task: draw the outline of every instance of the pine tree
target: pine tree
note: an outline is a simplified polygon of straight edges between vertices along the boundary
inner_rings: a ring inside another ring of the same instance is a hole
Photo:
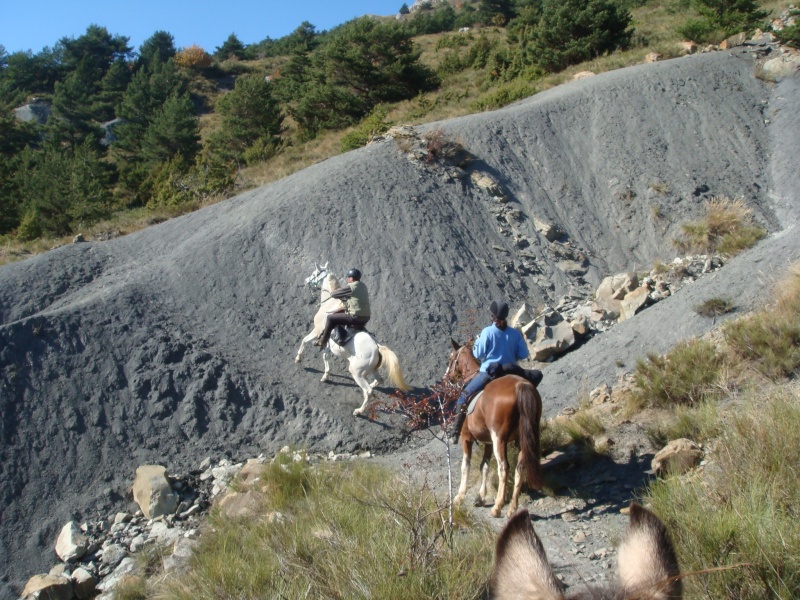
[[[245,46],[234,33],[231,33],[222,46],[216,48],[214,55],[217,60],[223,61],[232,57],[242,60],[246,57],[246,50]]]
[[[199,121],[195,113],[194,107],[188,95],[175,93],[167,99],[162,109],[158,111],[144,134],[141,147],[142,158],[149,163],[158,163],[169,160],[178,154],[186,163],[191,164],[200,147],[199,142]]]
[[[90,61],[83,61],[61,82],[56,82],[52,105],[52,112],[47,123],[46,136],[49,141],[56,145],[65,145],[71,151],[88,140],[97,147],[100,137],[100,132],[93,118],[92,109],[91,84],[87,82],[95,72]]]
[[[278,102],[272,95],[272,85],[259,75],[251,75],[238,78],[234,89],[219,100],[218,110],[222,118],[222,131],[226,146],[237,155],[242,155],[247,148],[260,141],[264,148],[277,147],[282,129],[283,117]]]
[[[158,30],[140,46],[138,54],[137,68],[148,67],[152,68],[155,62],[165,63],[170,59],[174,57],[177,52],[174,43],[174,37],[166,31]]]

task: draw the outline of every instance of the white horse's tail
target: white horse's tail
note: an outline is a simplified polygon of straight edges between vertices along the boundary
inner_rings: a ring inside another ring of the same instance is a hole
[[[387,347],[379,345],[378,347],[382,362],[381,365],[386,367],[388,371],[388,376],[392,385],[402,391],[407,391],[411,389],[411,386],[405,382],[399,361],[395,353]]]

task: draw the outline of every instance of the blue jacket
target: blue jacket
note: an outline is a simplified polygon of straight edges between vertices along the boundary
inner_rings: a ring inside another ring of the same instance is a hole
[[[515,328],[509,326],[503,331],[493,324],[483,329],[479,337],[473,345],[473,354],[481,363],[480,372],[485,372],[490,364],[497,362],[503,364],[514,363],[529,356],[529,351],[526,343],[521,333]]]

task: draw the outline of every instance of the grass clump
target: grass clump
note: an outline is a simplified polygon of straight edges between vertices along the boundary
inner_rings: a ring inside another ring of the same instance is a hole
[[[676,406],[666,418],[647,429],[648,435],[655,445],[664,446],[673,440],[685,438],[704,443],[720,434],[720,415],[717,403],[713,401],[704,401],[694,406]]]
[[[718,354],[714,345],[708,341],[696,339],[678,343],[665,357],[649,353],[646,360],[639,359],[634,376],[635,386],[631,394],[632,410],[640,409],[649,406],[665,408],[677,405],[686,405],[693,406],[718,396],[717,383],[723,362],[722,356]]]
[[[685,598],[735,598],[740,599],[795,598],[800,585],[800,481],[796,467],[800,462],[800,410],[795,393],[776,391],[763,398],[748,398],[741,411],[725,428],[713,458],[713,468],[706,468],[704,477],[691,479],[671,478],[656,482],[650,489],[646,499],[667,525],[678,549],[680,564],[684,572],[700,572],[684,578]],[[703,572],[716,567],[729,567],[715,572]]]
[[[790,270],[790,274],[778,287],[776,293],[776,301],[770,309],[761,311],[748,317],[728,323],[723,330],[726,342],[733,353],[737,356],[747,360],[761,373],[772,378],[784,377],[795,373],[800,365],[800,266],[795,266]]]
[[[373,465],[362,463],[323,463],[315,466],[294,462],[280,457],[261,475],[259,492],[263,495],[264,518],[233,519],[214,512],[188,572],[164,582],[155,597],[176,599],[257,598],[472,598],[485,587],[487,564],[485,551],[494,541],[489,528],[475,527],[453,538],[452,550],[449,543],[447,503],[434,494],[430,485],[415,478],[399,476]],[[456,520],[465,521],[464,513],[456,513]],[[266,518],[277,511],[283,518]]]
[[[732,200],[725,197],[717,198],[715,197],[705,203],[705,216],[700,220],[684,224],[682,228],[682,237],[674,240],[675,246],[682,252],[722,253],[729,255],[734,255],[752,246],[766,235],[766,231],[762,228],[751,224],[752,212],[741,199]]]
[[[715,297],[707,300],[696,306],[694,309],[696,313],[702,316],[713,318],[732,312],[736,307],[731,301],[725,298]]]

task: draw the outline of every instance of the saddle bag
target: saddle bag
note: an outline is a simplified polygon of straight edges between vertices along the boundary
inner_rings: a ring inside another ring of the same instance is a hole
[[[518,365],[511,363],[505,364],[493,363],[487,367],[487,372],[493,380],[506,375],[517,375],[527,380],[537,387],[543,378],[543,374],[540,370],[534,369],[524,369]]]

